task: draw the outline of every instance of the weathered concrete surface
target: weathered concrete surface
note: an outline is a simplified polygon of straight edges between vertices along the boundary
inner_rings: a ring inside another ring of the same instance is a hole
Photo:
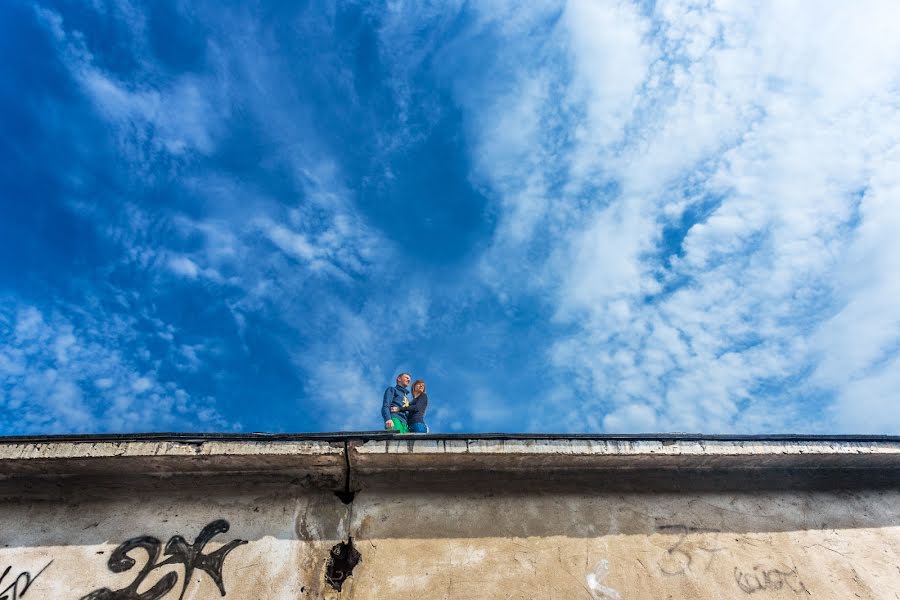
[[[387,491],[358,495],[351,527],[365,559],[352,578],[353,598],[738,598],[747,595],[768,598],[893,598],[900,587],[900,515],[897,492],[805,493],[599,494],[485,493],[461,491],[453,496]]]
[[[144,440],[114,441],[98,438],[97,440],[80,442],[24,441],[0,442],[0,478],[20,476],[51,476],[58,477],[96,475],[107,477],[114,472],[120,475],[169,475],[177,473],[212,474],[249,472],[299,476],[314,479],[322,486],[341,485],[346,474],[345,443],[337,441],[299,440],[282,441],[256,440]]]
[[[365,598],[753,598],[900,598],[900,453],[898,440],[797,440],[425,439],[366,436],[326,439],[166,440],[0,441],[0,572],[0,598],[161,600],[222,598],[214,578],[220,575],[226,599]],[[350,538],[363,557],[338,593],[325,581],[330,548]],[[228,521],[228,531],[219,526],[205,546],[195,543],[198,533],[218,520]],[[119,544],[145,536],[127,554],[135,563],[113,557]],[[134,585],[147,561],[147,548],[153,553],[156,566]],[[333,492],[358,489],[344,504]]]
[[[537,467],[569,470],[611,468],[820,468],[833,466],[870,468],[900,465],[900,441],[867,441],[743,440],[613,439],[426,439],[410,440],[392,439],[351,442],[351,460],[358,474],[383,470],[393,472],[398,469],[467,470],[486,468],[493,470],[532,470]]]
[[[129,553],[136,563],[133,568],[114,574],[107,565],[113,551],[126,540],[141,536],[153,536],[160,542],[157,562],[162,562],[165,545],[174,535],[182,535],[190,545],[205,526],[218,519],[228,520],[229,530],[214,537],[202,551],[208,555],[234,539],[248,542],[234,548],[225,558],[221,574],[228,598],[315,598],[323,596],[322,560],[345,533],[346,507],[329,491],[283,486],[272,487],[262,482],[233,482],[225,486],[187,480],[174,480],[148,488],[137,486],[79,491],[67,489],[65,501],[4,501],[0,513],[3,548],[0,552],[0,568],[13,567],[0,586],[0,592],[23,571],[33,576],[49,564],[25,594],[21,594],[23,579],[18,586],[21,598],[77,600],[104,586],[118,591],[132,584],[147,561],[147,553],[138,547]],[[195,600],[221,597],[210,574],[198,569],[193,572],[184,597]],[[166,573],[174,573],[179,577],[173,589],[160,598],[177,599],[184,583],[184,565],[178,564],[153,570],[138,589],[141,593],[158,583]],[[108,597],[132,600],[128,594]]]

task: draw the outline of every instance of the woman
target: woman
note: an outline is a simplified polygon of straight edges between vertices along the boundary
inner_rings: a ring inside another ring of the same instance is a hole
[[[426,385],[424,380],[416,380],[412,386],[412,390],[413,402],[407,407],[403,408],[395,406],[391,406],[391,412],[407,412],[407,422],[410,433],[428,433],[428,428],[424,420],[425,413],[427,409],[428,399],[426,392]]]

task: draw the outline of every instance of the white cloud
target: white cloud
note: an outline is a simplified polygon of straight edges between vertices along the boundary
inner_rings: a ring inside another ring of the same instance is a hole
[[[169,261],[169,268],[175,273],[186,277],[190,279],[196,279],[199,272],[199,269],[196,263],[189,258],[182,256],[171,257]]]
[[[285,226],[266,219],[260,219],[257,224],[265,236],[284,253],[303,264],[313,273],[321,273],[345,280],[349,275],[362,273],[366,271],[370,261],[373,236],[359,223],[350,226],[351,219],[339,212],[326,227],[311,235],[302,231],[307,225],[304,218],[292,213],[291,220],[300,231]]]
[[[830,406],[829,417],[844,428],[853,431],[863,431],[895,434],[900,426],[900,410],[896,409],[900,401],[900,356],[895,352],[893,358],[872,368],[869,373],[841,382],[836,401]]]
[[[568,47],[575,76],[569,87],[569,102],[583,106],[586,112],[582,128],[574,131],[576,138],[580,138],[579,133],[587,134],[580,141],[598,149],[621,142],[624,134],[624,126],[629,122],[638,103],[638,88],[645,80],[655,49],[642,41],[649,28],[649,23],[641,18],[635,5],[628,2],[593,2],[589,0],[578,0],[567,3],[560,23],[568,35]],[[577,174],[583,167],[577,163],[574,167]]]
[[[33,307],[27,307],[20,311],[15,321],[15,338],[19,341],[28,341],[38,339],[41,335],[46,333],[45,328],[46,326],[40,311]]]
[[[178,155],[190,150],[206,153],[212,149],[212,128],[222,117],[201,90],[209,82],[199,82],[190,77],[186,77],[165,89],[145,89],[131,90],[91,65],[83,63],[71,65],[86,93],[110,121],[117,123],[122,136],[119,142],[130,151],[139,153],[141,144],[150,141],[171,154]]]
[[[118,349],[136,342],[132,322],[108,316],[79,326],[57,310],[43,312],[32,306],[24,306],[6,297],[0,315],[0,389],[4,403],[0,428],[8,434],[191,429],[202,427],[219,430],[232,427],[216,410],[210,398],[192,398],[175,384],[162,380],[154,370],[139,373],[137,362]],[[84,314],[76,310],[72,314]]]
[[[206,201],[207,213],[189,217],[152,206],[125,201],[116,206],[121,214],[109,215],[98,203],[73,198],[68,203],[84,217],[97,223],[102,234],[123,248],[123,261],[149,271],[162,287],[170,274],[222,288],[246,311],[266,303],[285,304],[304,287],[312,274],[346,283],[352,277],[368,273],[374,263],[390,255],[392,245],[369,226],[352,203],[339,170],[320,147],[303,105],[288,94],[272,94],[295,69],[266,35],[257,35],[258,21],[244,17],[229,24],[234,34],[207,47],[208,69],[202,73],[174,74],[156,61],[147,41],[146,22],[141,5],[124,2],[96,7],[128,32],[128,44],[142,76],[133,82],[121,81],[101,68],[85,42],[84,34],[71,28],[58,14],[45,8],[37,11],[57,40],[61,58],[108,125],[131,163],[128,173],[151,177],[191,161],[189,153],[209,153],[216,149],[232,106],[239,105],[261,124],[267,168],[284,169],[293,177],[294,196],[276,197],[231,174],[207,169],[183,179],[181,193]],[[172,236],[159,235],[169,224],[175,229]],[[261,235],[275,246],[260,244]],[[302,263],[301,269],[284,255]]]
[[[381,428],[381,419],[379,415],[381,399],[381,392],[387,385],[383,378],[373,375],[354,360],[344,362],[324,360],[309,366],[310,380],[305,391],[309,400],[303,405],[327,407],[326,414],[320,416],[324,426],[330,430],[343,431],[376,430]]]
[[[516,257],[543,247],[542,269],[484,269],[488,284],[505,293],[535,291],[553,306],[564,337],[550,343],[549,358],[575,385],[579,414],[604,415],[601,427],[612,430],[753,431],[796,430],[895,431],[900,424],[898,380],[890,375],[900,349],[896,272],[900,243],[896,237],[900,133],[900,28],[890,1],[850,5],[767,2],[757,7],[726,2],[706,3],[663,1],[643,15],[629,2],[571,3],[546,46],[513,76],[515,87],[488,107],[469,105],[473,121],[503,123],[512,114],[522,114],[523,131],[502,127],[476,129],[478,170],[486,175],[503,211],[487,265],[522,263]],[[881,417],[850,417],[854,402]],[[678,231],[685,210],[696,220],[688,231]],[[835,397],[831,411],[809,404]],[[533,418],[540,421],[553,407],[538,407]],[[559,69],[559,47],[570,53]]]
[[[274,224],[268,224],[263,226],[265,232],[271,241],[284,251],[298,259],[313,263],[322,252],[312,244],[304,234],[291,231],[284,227]]]
[[[131,387],[135,392],[139,393],[144,392],[151,388],[153,385],[152,381],[146,377],[139,377],[132,382]]]
[[[202,78],[192,74],[184,74],[174,78],[164,76],[148,59],[149,52],[146,46],[143,14],[127,1],[112,5],[114,15],[105,16],[119,21],[130,30],[130,49],[143,70],[139,83],[127,84],[99,67],[86,45],[82,32],[68,29],[62,17],[51,9],[36,7],[36,14],[50,31],[58,44],[62,59],[83,92],[113,127],[120,149],[134,165],[132,172],[150,176],[149,164],[169,156],[179,156],[193,152],[204,154],[212,150],[230,105],[222,101],[225,93],[225,83],[217,73]]]
[[[626,404],[619,407],[614,411],[606,415],[603,420],[603,425],[604,429],[612,431],[625,431],[648,432],[658,431],[656,423],[657,417],[656,411],[652,407],[641,404]]]

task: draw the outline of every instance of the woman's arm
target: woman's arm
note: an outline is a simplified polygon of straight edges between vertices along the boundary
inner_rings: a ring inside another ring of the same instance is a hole
[[[410,413],[416,413],[420,416],[424,418],[425,411],[427,410],[428,399],[427,395],[423,393],[407,408],[402,408],[398,410],[410,411]],[[408,418],[414,416],[410,414]],[[394,411],[393,407],[391,410]]]

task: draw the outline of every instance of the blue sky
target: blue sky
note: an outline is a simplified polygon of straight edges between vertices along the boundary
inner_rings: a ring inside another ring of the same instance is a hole
[[[434,431],[900,433],[900,26],[893,1],[847,3],[690,1],[296,3],[9,1],[0,6],[0,434],[155,431],[317,431],[378,429],[381,392],[401,370],[427,380],[431,399],[428,420]]]

